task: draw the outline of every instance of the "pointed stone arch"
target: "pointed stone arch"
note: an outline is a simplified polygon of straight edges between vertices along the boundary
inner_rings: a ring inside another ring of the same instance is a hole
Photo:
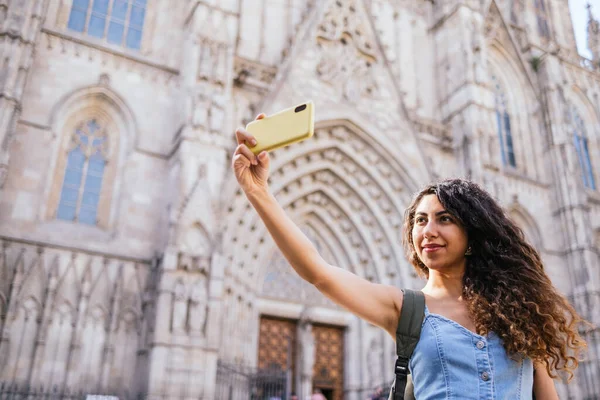
[[[105,263],[104,265],[94,282],[90,292],[89,302],[88,302],[90,310],[96,307],[100,307],[104,310],[110,310],[110,299],[113,293],[111,289],[112,283],[108,274],[107,267]]]
[[[513,221],[521,228],[525,236],[525,239],[533,245],[539,252],[543,251],[544,247],[543,237],[537,223],[531,214],[525,207],[518,203],[514,203],[509,207],[508,212]]]
[[[132,112],[123,98],[107,85],[100,84],[81,88],[64,96],[52,109],[48,123],[55,139],[48,150],[52,153],[42,206],[40,210],[39,219],[49,223],[48,229],[52,229],[52,224],[55,220],[67,163],[67,158],[73,133],[89,121],[96,121],[99,127],[106,136],[105,165],[102,180],[102,188],[97,208],[97,226],[105,231],[110,231],[114,228],[118,214],[118,208],[123,167],[128,156],[137,145],[138,132],[137,123]],[[77,230],[77,234],[81,234],[81,230]]]
[[[401,238],[404,208],[408,205],[417,186],[412,174],[381,145],[351,121],[325,121],[317,125],[314,137],[310,140],[272,152],[272,168],[271,189],[287,212],[301,225],[317,216],[316,220],[329,227],[329,233],[322,231],[330,248],[343,249],[336,252],[350,255],[334,261],[362,276],[376,281],[409,286],[412,278],[402,251]],[[227,260],[226,276],[244,274],[257,292],[265,276],[264,270],[258,273],[256,266],[264,266],[272,255],[271,244],[263,239],[269,235],[239,189],[232,206],[228,208],[222,235],[223,253]]]
[[[58,283],[57,290],[57,304],[63,301],[69,303],[72,307],[76,308],[78,304],[78,300],[81,289],[81,282],[77,273],[78,266],[74,257],[72,256],[67,265]]]
[[[571,95],[568,97],[570,102],[577,107],[589,130],[588,134],[595,136],[597,140],[600,139],[600,111],[596,109],[584,90],[580,87],[574,84],[571,88]]]
[[[584,91],[580,87],[573,85],[566,95],[567,107],[566,113],[567,117],[567,143],[575,143],[575,149],[577,153],[577,158],[581,179],[585,184],[585,186],[593,190],[597,189],[600,178],[598,171],[600,163],[600,116]],[[575,136],[577,133],[577,140]]]
[[[0,354],[0,360],[3,361],[0,365],[0,379],[4,381],[22,383],[26,383],[29,377],[32,366],[36,337],[39,329],[39,322],[42,311],[42,305],[40,300],[32,295],[27,295],[21,299],[16,307],[13,320],[10,325],[10,329],[7,334],[8,338],[8,346],[3,350],[7,350],[5,354]]]
[[[489,79],[495,75],[504,88],[509,118],[505,124],[506,119],[498,120],[498,115],[490,114],[489,129],[490,134],[486,135],[484,151],[494,167],[499,168],[504,168],[502,146],[509,147],[510,145],[501,141],[507,132],[511,132],[512,145],[516,162],[514,167],[520,173],[537,180],[549,179],[547,169],[543,164],[543,158],[544,141],[548,140],[544,133],[543,115],[540,107],[542,103],[536,79],[521,50],[521,46],[506,22],[495,0],[489,3],[488,13],[485,17],[485,53],[487,57],[487,66]],[[489,106],[495,108],[494,96]],[[499,126],[504,135],[498,134]],[[493,83],[490,79],[490,88],[493,89]],[[504,125],[510,125],[507,129]]]
[[[489,77],[494,78],[503,88],[503,93],[506,97],[506,109],[510,118],[509,121],[516,164],[515,168],[522,173],[537,179],[544,178],[546,171],[542,163],[543,144],[545,139],[543,135],[541,111],[538,105],[537,93],[530,80],[528,73],[516,51],[510,51],[513,44],[494,39],[488,42],[488,63]],[[497,134],[489,136],[490,144],[490,155],[493,160],[499,160],[501,155],[498,130],[500,125],[504,128],[504,124],[496,119],[490,122],[490,131]],[[498,167],[502,166],[502,162],[494,162]],[[490,81],[492,86],[496,84],[492,79]],[[492,102],[491,106],[495,108],[496,104]],[[531,150],[537,155],[531,156]],[[495,87],[491,87],[495,94]]]
[[[44,292],[48,283],[48,276],[44,266],[43,259],[40,255],[36,255],[33,259],[31,253],[23,250],[19,263],[22,263],[25,272],[22,285],[19,292],[17,301],[27,297],[32,297],[41,303],[44,298]],[[29,262],[29,266],[25,265]]]
[[[88,308],[81,329],[79,333],[81,345],[80,360],[77,360],[79,369],[71,371],[73,381],[84,387],[100,387],[102,375],[97,372],[102,370],[103,355],[108,335],[108,328],[109,314],[108,310],[96,302]]]
[[[142,308],[142,297],[143,289],[140,278],[138,274],[137,264],[135,268],[125,268],[127,271],[123,271],[125,284],[120,288],[121,290],[119,294],[119,308],[117,317],[119,323],[124,322],[123,318],[130,313],[133,313],[136,317],[134,324],[138,333],[141,326]],[[124,321],[128,323],[131,321]]]
[[[180,239],[182,244],[180,250],[188,254],[195,256],[206,256],[210,254],[212,249],[212,243],[213,241],[208,231],[205,226],[201,221],[195,220],[185,226],[182,230]]]
[[[314,8],[309,17],[310,21],[290,51],[290,55],[281,66],[269,93],[261,99],[257,109],[268,114],[312,98],[316,106],[315,119],[318,123],[325,122],[338,123],[342,119],[352,120],[367,128],[372,140],[388,148],[395,158],[412,167],[410,175],[421,182],[431,179],[431,163],[427,162],[413,122],[403,100],[404,95],[387,59],[373,19],[365,2],[360,0],[337,1],[327,0]]]
[[[533,92],[538,95],[536,88],[534,77],[527,67],[525,58],[521,51],[517,40],[509,28],[496,1],[497,0],[491,0],[487,9],[488,12],[485,18],[485,35],[487,43],[487,47],[493,51],[499,51],[503,53],[505,59],[510,61],[512,68],[519,72],[526,82],[522,83],[528,85]]]

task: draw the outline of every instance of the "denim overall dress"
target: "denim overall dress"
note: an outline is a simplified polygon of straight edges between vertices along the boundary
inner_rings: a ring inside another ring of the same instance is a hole
[[[427,400],[531,400],[533,384],[533,364],[531,360],[514,361],[506,353],[499,337],[493,333],[483,336],[474,333],[459,324],[440,315],[430,313],[426,306],[420,339],[415,349],[409,365],[414,385],[415,398]]]

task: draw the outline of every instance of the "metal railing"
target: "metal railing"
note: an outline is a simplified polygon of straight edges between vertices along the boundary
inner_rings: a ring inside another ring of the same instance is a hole
[[[92,391],[82,389],[74,390],[67,388],[63,388],[56,385],[50,388],[42,386],[22,385],[12,382],[0,382],[0,400],[140,400],[145,397],[142,395],[130,396],[122,394],[99,394]]]
[[[290,399],[291,389],[291,371],[278,368],[261,369],[241,365],[231,364],[219,361],[217,368],[217,373],[215,398],[222,400],[266,400],[274,398],[285,400]]]

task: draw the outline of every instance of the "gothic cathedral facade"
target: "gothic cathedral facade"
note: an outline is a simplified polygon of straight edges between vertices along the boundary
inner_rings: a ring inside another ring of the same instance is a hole
[[[415,191],[431,180],[462,175],[480,183],[500,201],[541,254],[552,281],[588,320],[600,325],[600,24],[589,15],[588,30],[592,61],[578,56],[567,0],[0,0],[0,383],[17,389],[42,387],[132,398],[241,399],[262,388],[243,379],[270,368],[285,372],[287,389],[304,394],[319,386],[329,399],[363,400],[377,385],[389,385],[393,377],[394,345],[383,331],[341,310],[292,273],[238,187],[230,168],[235,129],[246,124],[259,112],[270,113],[312,99],[316,106],[316,129],[313,139],[273,152],[271,190],[328,261],[373,281],[413,288],[423,285],[405,258],[400,244],[403,212]],[[591,399],[600,394],[600,330],[585,332],[590,348],[572,384],[557,384],[562,399]]]

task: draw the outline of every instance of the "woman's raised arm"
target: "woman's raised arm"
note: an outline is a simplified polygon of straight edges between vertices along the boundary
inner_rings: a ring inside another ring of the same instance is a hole
[[[265,151],[256,156],[250,150],[248,146],[254,146],[255,140],[245,129],[239,129],[235,132],[239,143],[232,160],[232,166],[239,184],[262,220],[279,249],[293,268],[303,279],[316,286],[318,290],[337,304],[371,323],[384,329],[394,338],[402,302],[402,291],[392,286],[372,283],[346,270],[330,265],[323,259],[310,241],[289,217],[268,189],[269,156]],[[257,119],[264,118],[262,113]]]

